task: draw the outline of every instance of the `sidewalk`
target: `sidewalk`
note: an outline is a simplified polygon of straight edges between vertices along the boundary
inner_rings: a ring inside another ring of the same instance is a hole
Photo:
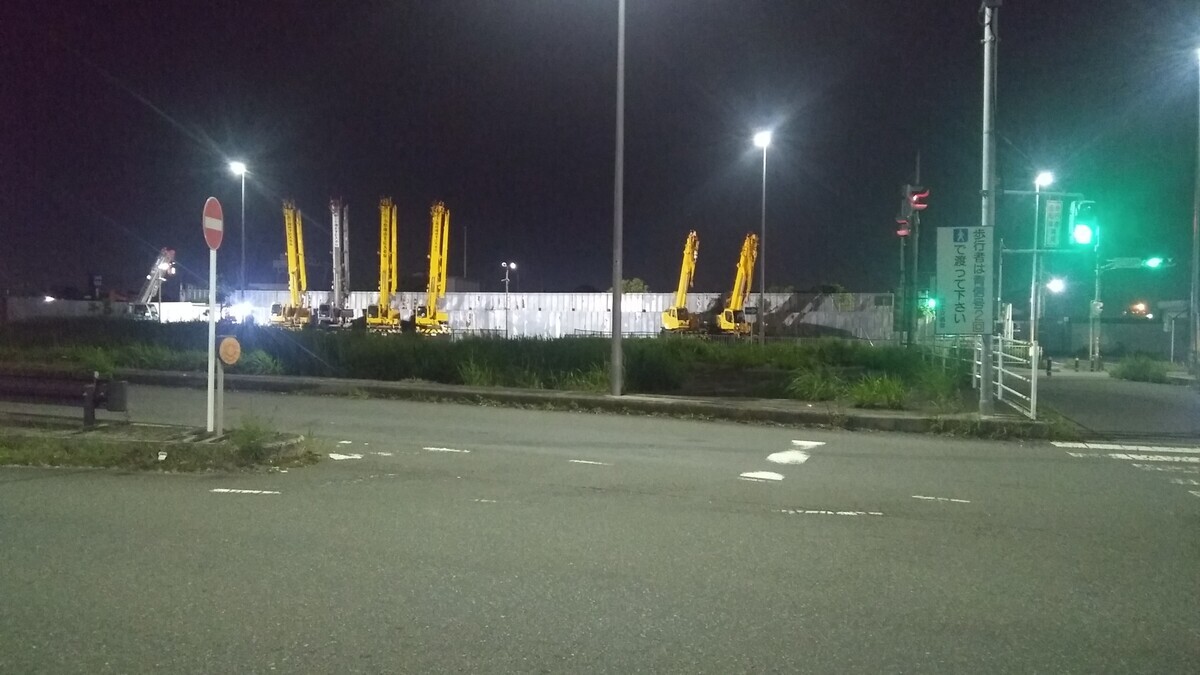
[[[1194,387],[1183,384],[1159,384],[1127,381],[1110,377],[1106,372],[1092,372],[1055,369],[1053,376],[1039,378],[1039,404],[1053,409],[1087,430],[1089,438],[1124,438],[1200,440],[1200,395]]]
[[[664,415],[792,425],[920,433],[958,433],[987,437],[1044,437],[1051,431],[1047,425],[1012,416],[980,416],[976,414],[937,415],[911,411],[875,411],[841,407],[835,404],[811,403],[779,399],[711,398],[632,394],[616,397],[604,394],[550,390],[463,386],[410,381],[399,382],[311,377],[238,375],[226,375],[226,385],[230,390],[280,392],[325,395],[484,403],[564,409]],[[119,370],[115,377],[137,384],[206,388],[206,376],[201,373]]]

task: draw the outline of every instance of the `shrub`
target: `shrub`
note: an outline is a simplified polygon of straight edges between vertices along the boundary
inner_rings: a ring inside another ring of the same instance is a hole
[[[1138,355],[1122,359],[1110,372],[1110,376],[1127,380],[1147,382],[1164,383],[1168,381],[1167,374],[1169,365],[1165,362],[1156,360],[1146,355]]]
[[[806,401],[826,401],[835,399],[842,395],[846,389],[844,381],[833,373],[825,369],[813,370],[797,370],[786,387],[786,395],[790,398]]]
[[[283,373],[283,368],[279,361],[263,350],[258,349],[243,353],[234,369],[240,373],[263,375],[275,375]]]
[[[234,446],[236,455],[241,462],[248,464],[258,462],[265,458],[268,452],[267,444],[275,434],[269,426],[256,417],[245,416],[238,427],[230,431],[228,435],[230,443]]]
[[[888,376],[872,376],[863,378],[850,387],[849,394],[854,406],[860,408],[893,409],[904,409],[905,389],[903,382],[896,378]]]

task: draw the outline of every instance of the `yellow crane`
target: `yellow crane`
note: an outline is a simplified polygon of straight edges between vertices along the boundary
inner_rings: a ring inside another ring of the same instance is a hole
[[[391,198],[382,198],[379,205],[380,217],[379,269],[379,292],[377,304],[368,306],[367,315],[367,324],[369,328],[385,331],[399,330],[401,324],[399,312],[392,305],[393,297],[397,289],[398,277],[398,251],[397,208]]]
[[[445,297],[447,286],[447,259],[449,236],[449,209],[440,201],[434,203],[431,208],[431,235],[429,253],[429,275],[425,303],[417,308],[414,319],[416,330],[420,333],[430,335],[449,334],[448,314],[438,308],[438,302]]]
[[[699,242],[697,233],[693,229],[687,236],[685,243],[680,274],[677,288],[672,306],[662,313],[662,319],[663,329],[668,332],[689,332],[698,329],[698,322],[697,317],[690,314],[687,308],[687,292],[692,285],[698,256]]]
[[[283,203],[288,275],[289,302],[285,304],[276,303],[271,306],[270,323],[290,328],[299,328],[309,324],[312,319],[311,309],[308,305],[306,269],[303,238],[302,215],[290,199]]]
[[[719,332],[740,336],[749,336],[751,327],[745,318],[744,306],[752,284],[754,267],[758,249],[758,236],[753,233],[748,233],[742,246],[733,287],[727,304],[717,317],[716,326]]]

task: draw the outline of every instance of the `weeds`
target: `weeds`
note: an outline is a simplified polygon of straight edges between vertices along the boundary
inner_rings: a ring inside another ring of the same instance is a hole
[[[851,386],[848,391],[854,407],[877,409],[904,409],[906,390],[903,382],[896,378],[888,376],[873,376],[863,378]]]
[[[1116,366],[1109,371],[1110,377],[1134,381],[1161,383],[1168,382],[1167,375],[1169,364],[1144,355],[1138,355],[1122,359]]]
[[[820,369],[806,369],[795,371],[794,376],[785,388],[786,395],[790,398],[806,401],[827,401],[836,399],[842,396],[846,390],[846,385],[843,380],[828,370]]]

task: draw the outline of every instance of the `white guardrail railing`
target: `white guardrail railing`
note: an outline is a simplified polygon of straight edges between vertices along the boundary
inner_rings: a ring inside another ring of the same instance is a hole
[[[1010,339],[999,336],[991,336],[993,364],[991,385],[995,401],[1006,405],[1030,419],[1037,420],[1038,388],[1038,365],[1041,361],[1039,346],[1028,342]],[[972,387],[977,390],[980,386],[982,349],[982,337],[958,337],[954,338],[938,338],[925,343],[929,357],[941,365],[944,370],[969,366],[971,371]]]

